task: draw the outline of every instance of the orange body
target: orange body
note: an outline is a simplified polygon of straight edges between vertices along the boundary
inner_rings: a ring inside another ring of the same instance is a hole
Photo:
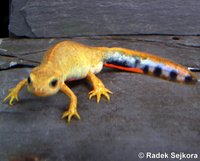
[[[166,59],[151,55],[147,53],[121,48],[93,47],[80,44],[75,42],[69,41],[64,41],[55,45],[48,50],[45,54],[41,64],[33,69],[30,74],[29,77],[19,82],[15,88],[11,89],[9,94],[4,100],[10,99],[10,106],[16,98],[18,101],[18,93],[24,86],[28,86],[28,91],[38,96],[48,96],[56,93],[60,91],[67,95],[71,99],[68,111],[64,111],[63,118],[68,117],[68,123],[73,115],[80,119],[80,117],[77,111],[77,97],[65,83],[67,81],[80,79],[85,78],[90,81],[94,88],[89,94],[89,98],[92,98],[93,96],[97,96],[97,102],[99,102],[102,94],[109,100],[111,92],[104,85],[101,80],[94,75],[102,70],[103,65],[110,67],[132,72],[136,72],[136,73],[153,75],[157,77],[177,82],[184,83],[193,83],[197,82],[196,76],[186,68],[173,62]]]

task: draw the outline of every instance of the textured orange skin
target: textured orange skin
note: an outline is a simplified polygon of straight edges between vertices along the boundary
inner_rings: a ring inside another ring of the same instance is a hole
[[[110,100],[109,94],[113,93],[107,89],[101,81],[101,80],[96,77],[95,74],[101,71],[106,57],[116,51],[121,52],[139,57],[143,59],[150,59],[156,62],[161,62],[178,70],[184,74],[190,74],[194,79],[196,76],[186,68],[173,62],[166,59],[151,55],[147,53],[121,48],[94,47],[83,45],[75,42],[69,41],[64,41],[55,45],[48,50],[45,54],[41,64],[33,69],[30,74],[30,78],[31,82],[28,83],[28,79],[25,79],[19,82],[16,87],[12,89],[8,95],[3,101],[10,99],[10,106],[14,100],[18,100],[18,93],[23,87],[27,85],[28,91],[38,96],[48,96],[56,93],[60,91],[70,97],[70,102],[69,109],[63,114],[62,118],[68,117],[68,122],[70,122],[72,116],[76,116],[79,120],[80,117],[77,111],[77,97],[69,88],[65,83],[65,81],[76,80],[80,79],[85,78],[92,83],[94,89],[89,94],[89,98],[92,98],[93,96],[97,96],[97,102],[99,102],[102,94],[109,100]],[[106,66],[113,67],[123,70],[130,71],[143,74],[143,71],[140,69],[134,69],[136,68],[128,69],[112,65],[105,64]],[[54,87],[49,84],[56,79],[58,84]]]

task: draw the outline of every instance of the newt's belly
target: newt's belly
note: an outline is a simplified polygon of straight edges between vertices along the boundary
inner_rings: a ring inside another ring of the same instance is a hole
[[[85,76],[87,76],[89,72],[91,72],[95,74],[100,72],[103,66],[103,63],[101,62],[96,65],[89,65],[91,64],[83,65],[82,63],[82,66],[74,66],[74,67],[72,66],[69,71],[68,70],[65,76],[65,80],[68,81],[77,80],[82,79],[87,77]]]
[[[90,69],[90,67],[88,66],[84,66],[86,67],[73,67],[71,70],[66,73],[65,80],[68,81],[77,80],[82,79],[86,77]]]

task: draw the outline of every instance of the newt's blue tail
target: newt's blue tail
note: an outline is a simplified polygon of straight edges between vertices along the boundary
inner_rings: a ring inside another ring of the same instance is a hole
[[[176,82],[182,83],[193,84],[197,82],[197,78],[194,73],[190,71],[185,67],[175,63],[169,60],[156,56],[147,53],[120,48],[107,48],[106,54],[105,55],[104,66],[115,68],[127,71],[129,71],[143,74],[142,73],[158,77],[164,79]]]

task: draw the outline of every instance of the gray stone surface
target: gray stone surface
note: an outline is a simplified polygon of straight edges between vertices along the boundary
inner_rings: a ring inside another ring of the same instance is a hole
[[[137,0],[103,0],[99,1],[83,0],[60,0],[56,1],[52,0],[12,0],[11,7],[10,21],[9,30],[11,34],[16,36],[39,37],[65,37],[72,36],[95,35],[122,34],[128,35],[137,34],[160,34],[199,35],[200,31],[200,9],[199,11],[200,4],[200,0],[164,0],[166,1],[159,0],[154,1],[144,0],[143,1]]]
[[[98,105],[94,99],[88,100],[88,93],[92,87],[84,80],[69,83],[70,88],[78,95],[78,110],[81,116],[80,122],[74,118],[67,127],[66,120],[60,119],[62,113],[69,104],[69,99],[64,95],[60,93],[50,97],[44,98],[35,97],[30,94],[24,89],[20,94],[20,101],[11,108],[6,104],[0,103],[0,161],[23,161],[27,160],[52,161],[62,161],[66,160],[71,161],[81,160],[90,161],[112,160],[119,161],[124,160],[129,161],[138,160],[137,155],[140,152],[174,152],[197,153],[200,157],[200,100],[200,85],[190,86],[173,83],[147,76],[107,69],[105,69],[97,75],[113,93],[110,103],[103,98]],[[72,39],[89,45],[100,46],[119,46],[146,51],[171,59],[184,65],[195,66],[199,67],[200,58],[199,51],[200,41],[199,37],[179,37],[179,39],[167,36],[162,37],[156,36],[139,36],[135,37],[76,38]],[[36,65],[41,58],[44,52],[48,47],[63,39],[3,39],[0,45],[0,61],[2,64],[21,60],[25,64],[31,64]],[[18,81],[28,76],[30,68],[9,68],[5,70],[0,69],[0,100],[6,95],[8,89],[16,85]]]

